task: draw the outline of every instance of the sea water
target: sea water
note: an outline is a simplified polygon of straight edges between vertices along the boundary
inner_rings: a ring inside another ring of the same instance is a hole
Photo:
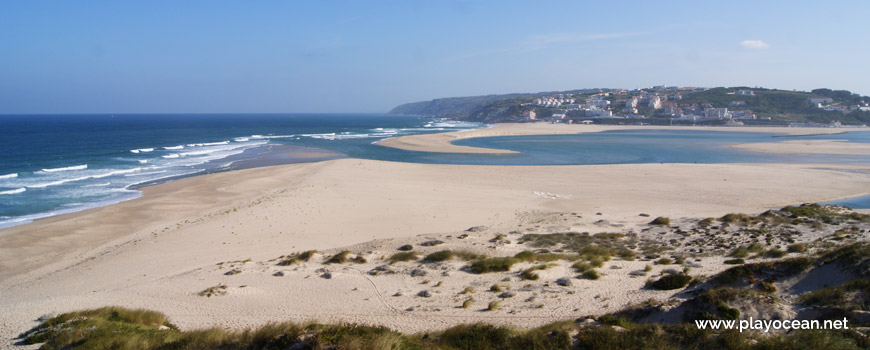
[[[784,141],[792,138],[778,138],[776,134],[735,132],[644,130],[628,130],[572,135],[494,137],[459,140],[455,144],[515,150],[517,154],[451,154],[407,151],[374,145],[375,141],[391,137],[424,133],[445,132],[487,127],[483,124],[420,117],[377,114],[199,114],[195,115],[0,115],[0,227],[21,224],[35,219],[104,205],[137,197],[141,186],[195,175],[246,167],[348,157],[407,162],[453,164],[512,165],[624,164],[629,163],[748,163],[770,162],[791,163],[870,163],[869,156],[791,155],[751,152],[725,146],[735,143]],[[805,137],[801,139],[841,139],[856,142],[870,142],[870,132],[851,132],[846,134]],[[311,151],[327,150],[335,154],[311,158],[276,156]]]
[[[244,162],[249,158],[260,157],[274,149],[283,154],[324,148],[333,150],[341,156],[363,156],[384,151],[375,158],[402,158],[389,155],[402,152],[371,144],[376,140],[411,134],[454,131],[485,126],[480,124],[419,117],[376,114],[294,114],[272,115],[224,114],[214,115],[190,115],[0,115],[0,228],[28,222],[34,219],[105,205],[137,197],[139,186],[200,174],[238,168],[233,164],[271,165],[275,162]],[[303,158],[281,157],[281,163],[317,160],[336,157]]]

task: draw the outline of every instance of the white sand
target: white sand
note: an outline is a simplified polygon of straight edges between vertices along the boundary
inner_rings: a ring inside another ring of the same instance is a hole
[[[845,140],[788,140],[790,141],[763,143],[745,143],[732,145],[732,147],[758,152],[775,153],[806,154],[829,154],[852,155],[870,155],[870,144],[849,142]]]
[[[624,272],[644,267],[644,262],[611,261],[602,271],[606,273],[612,263],[623,268],[597,281],[576,281],[570,295],[546,292],[541,283],[506,302],[504,311],[479,312],[495,296],[482,292],[501,277],[455,271],[460,262],[445,265],[451,276],[427,275],[428,284],[404,274],[372,277],[364,274],[403,241],[442,237],[456,248],[476,249],[488,246],[492,235],[531,226],[554,225],[556,219],[536,220],[551,213],[576,213],[583,217],[565,225],[572,230],[596,232],[637,227],[651,219],[638,213],[675,218],[719,216],[732,212],[758,213],[774,206],[839,199],[869,193],[870,176],[835,165],[719,164],[655,164],[535,167],[518,166],[472,166],[413,164],[350,159],[252,169],[194,177],[145,188],[143,198],[0,230],[0,348],[9,346],[11,338],[35,325],[39,315],[112,305],[148,308],[166,313],[172,321],[186,329],[214,326],[245,327],[272,321],[346,321],[382,324],[401,331],[414,332],[478,321],[525,326],[610,311],[653,297],[668,298],[669,292],[639,292],[645,278],[629,278]],[[336,251],[345,246],[369,259],[369,265],[330,266],[333,279],[320,279],[319,264],[279,268],[271,260],[282,255],[310,249]],[[479,286],[474,310],[454,308],[466,297],[454,294],[468,285]],[[477,224],[491,229],[462,241],[444,238]],[[195,294],[219,283],[228,284],[227,296],[205,298]],[[564,265],[541,273],[545,283],[571,272]],[[717,259],[702,262],[698,272],[714,273],[723,267]],[[240,275],[224,276],[230,265],[243,269]],[[422,289],[433,290],[433,298],[414,297]],[[533,309],[522,301],[538,292]],[[526,282],[506,282],[516,290],[522,289]],[[848,165],[848,169],[870,170],[870,166]],[[219,267],[217,263],[250,260]],[[594,297],[608,290],[606,300]],[[499,133],[498,128],[474,132]],[[286,276],[272,277],[280,269]],[[512,254],[510,245],[502,253]]]
[[[489,128],[446,133],[402,136],[379,141],[379,145],[407,150],[452,153],[517,153],[513,151],[453,145],[452,141],[468,138],[503,136],[572,134],[598,132],[616,130],[690,130],[713,131],[778,133],[793,135],[831,134],[854,131],[861,131],[870,132],[869,128],[800,128],[778,127],[721,127],[699,126],[629,126],[607,125],[558,124],[540,123],[507,123],[495,125]],[[762,148],[748,148],[746,149],[763,151]]]

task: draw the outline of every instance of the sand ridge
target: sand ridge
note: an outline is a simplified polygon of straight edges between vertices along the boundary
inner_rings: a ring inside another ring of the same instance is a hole
[[[746,132],[781,133],[795,136],[817,134],[834,134],[851,131],[870,131],[868,128],[800,128],[778,127],[722,127],[700,126],[632,126],[532,123],[503,123],[487,128],[444,133],[414,135],[402,136],[379,141],[375,143],[383,146],[415,151],[451,153],[465,153],[508,154],[517,152],[509,150],[453,145],[453,141],[468,138],[531,135],[552,135],[590,133],[617,130],[686,130],[709,131]],[[752,147],[745,148],[754,151],[779,152],[790,149],[786,147],[780,147],[776,142]],[[828,147],[823,151],[811,153],[828,153],[828,151],[836,151],[838,147]]]

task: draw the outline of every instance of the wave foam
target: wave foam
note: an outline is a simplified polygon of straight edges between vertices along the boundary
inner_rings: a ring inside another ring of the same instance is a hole
[[[291,138],[297,136],[295,135],[251,135],[251,137],[249,138],[256,139],[272,139],[287,138]]]
[[[184,146],[183,145],[179,145],[177,146],[163,147],[163,149],[168,150],[179,150],[184,148]]]
[[[80,170],[87,169],[87,164],[82,164],[84,165],[70,166],[71,167],[53,168],[42,169],[38,172],[46,173],[49,173],[65,171]]]
[[[154,151],[154,148],[142,148],[140,149],[135,149],[129,151],[132,153],[145,153]]]
[[[18,174],[16,173],[11,173],[13,174],[0,175],[0,179],[5,179],[14,178],[18,177]]]
[[[187,144],[188,147],[197,147],[210,146],[225,145],[229,144],[229,141],[221,141],[221,142],[201,143],[199,143]]]
[[[162,158],[166,158],[170,159],[175,158],[179,158],[180,156],[179,154],[175,153],[172,154],[164,155],[163,154]]]
[[[103,178],[115,175],[129,173],[141,170],[143,168],[135,168],[131,169],[128,169],[111,171],[107,173],[86,176],[73,178],[63,179],[55,181],[44,183],[32,185],[27,185],[24,187],[31,188],[43,188],[65,184],[65,183],[82,181],[90,179],[94,179]]]
[[[0,191],[0,195],[8,195],[20,193],[27,191],[25,187],[21,187],[16,189],[4,191]]]

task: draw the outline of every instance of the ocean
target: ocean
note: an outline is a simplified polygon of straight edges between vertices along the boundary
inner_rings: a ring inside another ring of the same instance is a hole
[[[401,159],[406,152],[373,145],[374,141],[389,137],[413,134],[451,131],[484,127],[480,124],[416,117],[402,117],[380,114],[284,114],[280,115],[220,114],[199,114],[195,115],[0,115],[0,227],[12,226],[41,218],[105,205],[134,198],[140,195],[137,187],[183,177],[238,168],[238,163],[252,166],[288,163],[373,154],[386,159]],[[313,149],[330,149],[340,155],[305,159],[273,155],[309,151]],[[264,161],[245,161],[251,159],[268,159]]]
[[[721,146],[734,143],[783,141],[791,138],[774,138],[775,134],[732,132],[640,130],[613,131],[578,135],[528,136],[497,137],[459,140],[456,144],[517,150],[520,154],[447,154],[405,151],[374,145],[375,141],[395,136],[482,128],[488,125],[422,117],[378,114],[214,114],[176,115],[0,115],[0,227],[22,224],[36,219],[110,204],[140,196],[139,187],[183,177],[249,167],[321,160],[346,157],[421,163],[510,165],[622,164],[629,163],[748,163],[771,162],[798,163],[843,163],[870,164],[870,156],[786,155],[751,152]],[[815,139],[844,139],[856,142],[870,142],[870,131],[836,135],[811,136]],[[321,152],[320,157],[293,157],[294,152]],[[849,204],[870,207],[870,200],[859,200]]]

